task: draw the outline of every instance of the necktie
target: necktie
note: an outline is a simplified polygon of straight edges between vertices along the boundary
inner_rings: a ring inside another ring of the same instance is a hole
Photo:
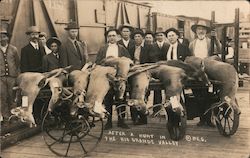
[[[77,41],[74,42],[78,55],[80,56],[80,60],[82,60],[82,57],[79,46],[78,47]]]
[[[54,55],[58,60],[59,58],[59,54],[58,53],[54,53]]]
[[[173,47],[172,45],[171,52],[171,61],[173,58]]]

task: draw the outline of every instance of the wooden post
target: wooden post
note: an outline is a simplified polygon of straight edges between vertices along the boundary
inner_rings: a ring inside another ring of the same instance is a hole
[[[215,25],[214,27],[215,19],[215,11],[212,11],[211,16],[211,31],[215,31]],[[215,37],[213,36],[211,36],[211,54],[215,53],[214,52],[214,49]]]
[[[234,52],[234,66],[238,73],[239,54],[239,8],[238,8],[236,9],[235,10],[235,35],[234,39],[235,39],[234,43],[235,47]]]
[[[221,51],[222,55],[221,53],[222,56],[221,57],[223,62],[225,62],[225,57],[227,53],[226,51],[227,45],[226,46],[227,41],[226,36],[227,38],[226,33],[227,28],[228,27],[224,26],[222,32],[222,53]]]

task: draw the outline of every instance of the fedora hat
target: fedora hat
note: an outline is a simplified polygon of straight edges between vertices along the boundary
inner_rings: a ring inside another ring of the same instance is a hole
[[[198,26],[204,27],[207,31],[208,34],[211,30],[211,28],[207,25],[205,21],[198,21],[197,23],[191,26],[191,30],[195,33],[196,33],[196,30]]]
[[[32,26],[28,28],[26,32],[27,36],[28,35],[31,33],[40,33],[38,26]]]
[[[115,29],[117,28],[111,27],[105,32],[105,37],[107,37],[108,33],[112,31],[114,31],[118,34],[119,34],[119,30]]]
[[[133,38],[136,34],[140,34],[143,38],[145,36],[144,32],[140,29],[138,28],[134,30],[133,33]]]
[[[174,28],[170,28],[165,31],[166,35],[170,32],[172,31],[175,32],[176,35],[180,36],[180,32],[176,29]]]
[[[61,41],[56,37],[52,37],[48,39],[46,43],[47,47],[50,47],[52,43],[57,43],[58,47],[59,46],[61,45]]]
[[[9,37],[10,35],[6,29],[1,27],[0,30],[0,34],[4,34]]]
[[[80,29],[80,28],[76,22],[71,22],[69,23],[68,23],[66,28],[64,28],[65,30],[76,29]]]
[[[165,34],[165,32],[162,27],[158,27],[155,32],[155,35],[159,34],[157,33],[161,33]]]
[[[128,28],[132,33],[134,29],[135,28],[131,26],[131,25],[127,23],[122,25],[121,25],[118,30],[121,31],[122,31],[123,28]]]

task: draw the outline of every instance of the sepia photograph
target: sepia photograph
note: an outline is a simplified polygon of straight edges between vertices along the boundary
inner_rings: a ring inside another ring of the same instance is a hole
[[[0,158],[57,158],[61,157],[82,158],[241,158],[250,158],[250,2],[245,0],[109,0],[0,0],[0,122]]]

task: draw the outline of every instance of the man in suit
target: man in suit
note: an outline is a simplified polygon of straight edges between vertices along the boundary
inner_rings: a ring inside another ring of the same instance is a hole
[[[169,47],[169,45],[166,41],[165,30],[164,32],[163,28],[160,27],[156,29],[155,35],[156,43],[155,41],[151,47],[151,49],[147,56],[147,62],[152,63],[154,63],[159,61],[166,60],[166,53]],[[162,103],[162,97],[161,90],[155,90],[154,92],[153,105]],[[153,115],[159,111],[160,109],[160,107],[157,107],[153,108]]]
[[[122,56],[130,58],[130,55],[128,51],[121,45],[117,44],[118,35],[119,31],[113,28],[110,28],[105,34],[106,37],[108,42],[105,46],[101,47],[99,51],[98,52],[96,59],[96,64],[100,64],[103,58],[111,57],[111,56],[116,58],[118,57],[122,57]],[[114,104],[114,94],[115,94],[114,90],[111,89],[106,95],[104,100],[104,104],[106,109],[110,114],[108,117],[107,122],[105,125],[104,129],[107,130],[112,128],[112,107]],[[118,121],[117,126],[123,128],[127,129],[129,128],[125,121],[124,122],[125,114],[121,115],[123,116],[118,115]],[[121,110],[117,110],[122,113],[123,112],[126,110],[125,107],[122,107]]]
[[[44,56],[43,59],[43,71],[46,72],[62,67],[59,60],[60,56],[60,51],[59,46],[60,48],[61,44],[60,40],[56,37],[51,37],[46,43],[48,47],[52,51],[51,53]]]
[[[67,67],[65,66],[73,65],[72,70],[80,70],[87,61],[88,59],[87,47],[86,42],[81,42],[77,40],[77,38],[79,30],[79,26],[74,22],[72,22],[68,24],[68,25],[65,29],[68,33],[69,37],[62,45],[62,49],[61,53],[60,60],[62,67]]]
[[[180,43],[188,47],[189,47],[189,40],[184,37],[184,31],[181,27],[179,30],[179,38],[178,39],[179,43]]]
[[[167,56],[167,60],[180,60],[184,61],[187,56],[191,56],[191,55],[187,46],[184,45],[179,43],[178,38],[180,34],[178,30],[174,28],[170,28],[168,29],[167,29],[165,33],[166,33],[167,38],[170,43],[170,47],[168,49],[166,56]]]
[[[208,27],[204,21],[199,21],[198,23],[191,26],[192,31],[196,34],[197,38],[196,38],[190,43],[189,48],[191,52],[192,55],[202,58],[202,59],[206,57],[221,53],[221,49],[222,49],[220,41],[216,38],[216,33],[215,31],[211,31],[211,28],[209,26]],[[211,39],[207,37],[207,34],[211,32],[211,36],[214,36],[215,38],[214,49],[215,47],[214,52],[211,52]]]
[[[135,49],[135,44],[133,39],[131,39],[131,35],[132,35],[134,29],[131,25],[127,24],[124,24],[120,26],[119,30],[121,34],[122,39],[118,41],[118,45],[119,44],[126,48],[130,54],[130,55],[132,59],[134,58],[133,54]]]
[[[43,48],[40,47],[38,41],[40,31],[39,30],[37,26],[33,26],[29,27],[26,33],[29,37],[29,44],[22,48],[21,51],[21,72],[42,72],[42,59],[44,55],[44,51]]]
[[[12,88],[15,86],[16,82],[16,77],[19,75],[20,71],[19,59],[16,47],[10,44],[9,43],[9,33],[4,28],[0,28],[0,79],[0,106],[1,110],[0,111],[0,120],[6,122],[11,114],[10,109],[15,108],[14,103],[14,96]]]

